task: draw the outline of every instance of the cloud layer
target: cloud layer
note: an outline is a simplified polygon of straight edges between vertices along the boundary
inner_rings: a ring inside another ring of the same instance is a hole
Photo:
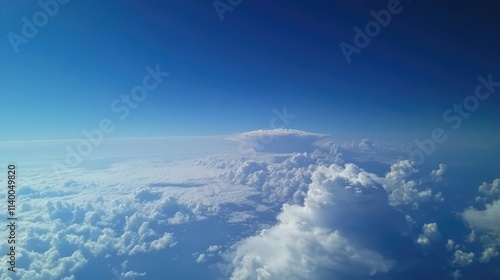
[[[388,205],[387,195],[383,187],[377,183],[376,175],[364,171],[353,164],[342,166],[334,164],[329,167],[319,167],[312,175],[312,181],[307,192],[303,205],[284,204],[282,212],[277,217],[278,223],[269,229],[263,230],[259,235],[248,238],[239,243],[231,254],[227,256],[232,262],[233,269],[230,279],[280,279],[294,277],[298,279],[321,279],[321,274],[325,269],[340,275],[373,275],[378,272],[387,272],[395,263],[374,250],[363,246],[376,232],[365,231],[365,236],[359,236],[355,234],[367,229],[367,223],[386,220],[394,221],[389,226],[386,222],[386,229],[402,232],[407,226],[405,217]]]

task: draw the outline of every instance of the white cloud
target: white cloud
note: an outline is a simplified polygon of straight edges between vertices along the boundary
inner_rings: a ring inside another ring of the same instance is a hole
[[[320,167],[314,173],[303,206],[284,204],[282,212],[278,216],[278,224],[262,231],[259,235],[244,239],[226,256],[232,267],[230,279],[283,279],[283,277],[294,277],[310,278],[319,272],[318,267],[328,268],[340,274],[351,275],[372,275],[378,272],[386,272],[394,265],[394,261],[388,260],[378,253],[362,246],[342,233],[362,227],[365,222],[371,219],[388,220],[387,215],[394,215],[397,221],[392,227],[408,227],[404,215],[397,216],[396,211],[390,212],[385,191],[374,179],[376,175],[365,172],[351,163],[344,166],[334,165],[327,167]],[[374,234],[368,231],[366,235]],[[350,216],[349,220],[344,218]]]
[[[452,251],[456,249],[455,244],[455,242],[453,240],[449,239],[447,241],[446,248],[448,251]]]
[[[229,217],[228,220],[229,223],[239,223],[243,222],[256,218],[256,215],[251,211],[241,211],[237,212],[231,212]]]
[[[276,153],[313,152],[316,147],[317,142],[324,139],[328,135],[313,133],[290,129],[286,129],[278,128],[280,129],[266,130],[259,130],[247,132],[228,138],[230,140],[240,142],[239,151],[243,153],[253,152]]]
[[[437,224],[435,223],[431,223],[427,224],[424,224],[422,228],[422,234],[420,234],[417,240],[417,243],[421,245],[425,246],[430,244],[431,240],[434,240],[440,237],[440,235]]]
[[[430,223],[428,224],[424,224],[423,227],[423,234],[428,237],[433,238],[437,237],[439,236],[439,232],[438,228],[437,223]]]
[[[231,160],[224,167],[222,180],[229,180],[235,184],[249,186],[261,192],[265,197],[264,201],[277,203],[290,202],[301,203],[306,195],[308,185],[311,181],[311,177],[314,170],[320,165],[326,164],[329,165],[335,162],[335,157],[330,158],[320,154],[295,153],[285,157],[271,158],[263,156],[253,158],[250,160]],[[210,165],[220,164],[220,160],[214,159],[206,163]]]
[[[201,255],[200,253],[196,260],[197,263],[201,263],[206,262],[207,258],[205,254],[201,253]]]
[[[424,187],[419,180],[409,179],[411,177],[415,175],[418,171],[409,160],[401,160],[391,165],[390,170],[385,177],[379,180],[389,194],[389,200],[390,204],[395,206],[400,205],[412,205],[416,208],[418,208],[418,203],[424,201],[429,201],[432,197],[433,192],[430,188]],[[439,196],[435,198],[441,198],[440,194]]]
[[[364,150],[370,150],[374,149],[375,145],[375,142],[373,140],[366,138],[365,138],[361,140],[359,144],[359,147]]]
[[[19,232],[20,252],[28,265],[18,271],[20,279],[26,280],[71,278],[70,273],[81,269],[94,261],[134,255],[141,258],[153,251],[172,250],[175,245],[186,241],[182,232],[177,234],[175,229],[188,227],[196,222],[217,217],[228,223],[253,224],[251,230],[261,226],[256,218],[284,204],[278,223],[257,235],[241,241],[232,250],[233,279],[244,279],[244,275],[259,276],[265,279],[275,279],[284,274],[308,277],[321,272],[321,268],[331,269],[340,274],[369,275],[390,270],[395,263],[376,251],[372,245],[388,232],[395,231],[403,235],[408,234],[415,221],[400,209],[391,206],[411,204],[439,199],[422,179],[417,178],[417,171],[407,160],[394,163],[385,177],[381,178],[352,164],[338,165],[354,156],[361,162],[384,158],[384,164],[393,161],[393,155],[381,151],[380,145],[366,138],[350,147],[325,142],[325,135],[289,130],[251,132],[235,137],[248,145],[265,144],[264,148],[250,157],[232,152],[190,156],[135,158],[104,161],[102,168],[88,161],[79,168],[70,169],[60,178],[48,175],[47,170],[34,168],[24,171],[23,184],[21,188],[24,230]],[[229,244],[204,246],[195,260],[202,262],[214,256]],[[118,275],[124,279],[133,279],[145,274],[122,267]],[[0,250],[6,251],[5,244],[0,244]],[[6,275],[6,268],[1,268],[0,273]],[[0,192],[0,198],[5,198],[5,194]]]
[[[81,270],[92,260],[116,257],[122,255],[145,255],[150,251],[167,250],[179,241],[167,228],[169,222],[175,224],[195,221],[218,213],[221,206],[229,203],[241,205],[256,205],[249,198],[258,192],[247,186],[237,186],[227,181],[221,182],[222,169],[199,163],[198,159],[170,163],[159,158],[114,161],[104,169],[91,169],[77,168],[68,170],[63,178],[42,176],[43,172],[48,173],[43,167],[26,173],[32,175],[23,177],[24,186],[19,189],[23,199],[19,207],[23,209],[23,230],[18,232],[18,253],[25,261],[26,265],[18,268],[17,275],[21,280],[53,279],[70,278],[71,273]],[[122,270],[119,274],[124,279],[134,279],[142,273]],[[0,267],[1,279],[8,275],[7,266]],[[0,250],[6,251],[6,244],[0,244]],[[0,261],[5,262],[6,256],[0,257]]]
[[[476,240],[476,232],[484,233],[480,239],[483,246],[483,249],[480,260],[482,262],[488,262],[493,258],[499,256],[500,240],[500,223],[498,222],[500,219],[500,199],[484,205],[485,210],[478,210],[472,207],[465,210],[461,213],[461,217],[468,225],[472,229],[471,233],[467,238],[468,242]],[[488,197],[496,196],[498,191],[498,185],[500,180],[496,179],[492,184],[483,183],[479,188],[480,192]]]
[[[153,250],[157,250],[156,251],[165,249],[168,246],[174,246],[175,244],[174,240],[173,242],[173,237],[171,233],[164,233],[163,237],[160,238],[151,242],[150,248]]]
[[[476,238],[476,234],[474,230],[472,230],[470,234],[466,237],[466,241],[470,243],[471,243],[475,242]]]
[[[189,215],[187,215],[179,211],[177,211],[173,217],[167,219],[167,221],[169,224],[176,225],[187,222],[190,220]]]
[[[497,257],[499,256],[499,252],[496,248],[492,247],[488,247],[484,249],[481,255],[480,262],[484,262],[485,263],[489,262],[492,258]]]
[[[409,226],[412,227],[416,224],[416,222],[410,215],[406,215],[405,218]]]
[[[417,239],[417,243],[423,246],[426,246],[430,244],[432,239],[433,240],[438,239],[440,235],[439,232],[438,227],[436,223],[432,223],[428,224],[424,224],[422,227],[422,232]]]
[[[441,192],[438,192],[434,197],[436,202],[444,202],[445,198],[444,200],[444,197],[443,197]]]
[[[221,249],[220,246],[216,245],[212,245],[208,247],[206,251],[210,253],[218,252]]]
[[[417,239],[417,243],[423,246],[429,245],[430,243],[430,239],[425,236],[419,236]]]
[[[500,233],[500,223],[497,222],[500,220],[500,200],[496,200],[491,204],[485,204],[486,210],[478,210],[474,208],[470,208],[465,210],[462,214],[463,219],[468,223],[470,227],[476,229],[488,232]]]
[[[436,170],[432,170],[430,174],[433,177],[437,179],[441,178],[447,170],[447,165],[443,164],[439,164],[439,168]]]
[[[500,197],[500,179],[495,179],[491,184],[484,182],[482,184],[478,189],[480,193],[484,195],[485,196],[495,198]]]
[[[473,263],[475,255],[475,254],[471,252],[469,253],[464,252],[460,250],[456,250],[454,254],[452,262],[457,265],[465,267]]]
[[[456,269],[458,270],[453,271],[451,274],[452,278],[455,280],[457,280],[463,277],[463,275],[462,275],[460,270]]]

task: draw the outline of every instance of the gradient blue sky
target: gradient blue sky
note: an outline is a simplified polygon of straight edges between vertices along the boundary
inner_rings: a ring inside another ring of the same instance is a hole
[[[244,1],[221,21],[210,1],[70,1],[26,44],[15,54],[6,35],[10,32],[21,34],[22,16],[30,18],[40,9],[36,1],[16,2],[1,0],[0,31],[4,36],[0,43],[0,91],[2,95],[0,118],[2,131],[0,141],[17,140],[80,138],[82,129],[95,129],[103,116],[115,120],[116,130],[109,137],[139,137],[181,135],[217,135],[269,128],[273,108],[287,107],[288,112],[298,115],[287,127],[351,138],[366,137],[389,140],[412,140],[416,137],[428,137],[434,127],[449,127],[442,119],[443,112],[473,93],[479,75],[493,74],[493,80],[500,80],[499,51],[500,47],[498,11],[484,4],[488,1],[437,3],[430,1],[402,1],[403,11],[393,17],[389,25],[358,55],[353,55],[352,63],[347,63],[338,45],[343,41],[352,44],[355,26],[363,27],[371,18],[370,11],[384,9],[389,1],[284,1]],[[499,88],[456,132],[460,141],[494,143],[499,140],[500,92]],[[172,74],[122,122],[110,109],[111,102],[141,82],[146,65],[157,65]]]

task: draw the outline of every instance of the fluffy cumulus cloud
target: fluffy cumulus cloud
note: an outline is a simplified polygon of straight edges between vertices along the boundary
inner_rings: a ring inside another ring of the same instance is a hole
[[[157,250],[156,251],[165,249],[168,246],[175,246],[175,244],[177,243],[173,242],[173,237],[171,233],[164,233],[164,235],[160,238],[151,242],[150,248],[153,250]]]
[[[453,256],[453,258],[452,262],[460,266],[467,266],[472,264],[474,260],[475,254],[472,252],[468,253],[461,250],[456,250]]]
[[[143,278],[142,277],[146,276],[146,273],[140,273],[132,270],[128,270],[128,268],[129,264],[128,259],[120,264],[120,272],[118,269],[114,268],[112,270],[112,274],[114,278],[114,279],[125,280],[133,280],[138,278],[139,277]]]
[[[493,205],[486,205],[486,209],[482,211],[479,211],[475,209],[466,209],[462,215],[464,219],[468,222],[469,226],[478,230],[484,233],[480,238],[484,248],[480,261],[483,262],[489,262],[493,258],[499,256],[500,242],[500,227],[497,225],[500,218],[500,201],[495,201]]]
[[[449,251],[453,251],[453,250],[458,248],[458,247],[452,239],[448,239],[446,245],[446,249]]]
[[[462,218],[472,230],[472,231],[468,238],[475,242],[477,234],[481,234],[480,240],[483,246],[483,250],[481,253],[480,262],[489,262],[491,259],[499,256],[500,246],[500,220],[500,199],[492,200],[491,204],[487,202],[482,206],[483,210],[479,210],[473,207],[470,207],[461,213]],[[498,188],[500,179],[495,179],[491,184],[487,183],[483,183],[479,188],[479,192],[489,198],[494,198],[498,197]]]
[[[201,253],[201,255],[200,253],[196,259],[197,264],[198,263],[201,263],[206,262],[207,258],[205,254]]]
[[[483,182],[483,183],[478,189],[481,194],[487,197],[492,198],[500,198],[500,179],[495,179],[491,184],[486,182]]]
[[[358,146],[362,144],[348,145],[343,147],[327,142],[316,147],[310,142],[310,150],[314,149],[313,153],[301,152],[292,153],[288,156],[270,159],[264,156],[249,159],[241,158],[225,165],[226,169],[224,173],[225,178],[235,183],[253,186],[264,193],[266,201],[302,203],[307,190],[308,185],[311,181],[311,176],[314,170],[320,166],[327,166],[331,164],[339,164],[345,162],[345,154],[356,157],[361,157],[369,155],[370,151],[366,155]],[[441,192],[435,192],[427,185],[433,180],[434,176],[418,176],[418,169],[408,160],[398,160],[391,165],[388,173],[382,178],[376,177],[377,182],[382,185],[389,195],[389,203],[394,206],[403,205],[410,205],[416,209],[421,202],[435,201],[440,202],[444,201]],[[220,162],[207,164],[221,166]],[[365,139],[361,143],[372,142]],[[357,149],[357,153],[353,153],[353,147]],[[237,168],[227,168],[229,166]]]
[[[440,235],[437,224],[435,223],[430,223],[428,224],[424,224],[422,228],[422,234],[420,234],[417,240],[417,243],[421,245],[429,245],[431,241],[436,239],[440,237]]]
[[[468,223],[470,227],[476,229],[492,233],[500,233],[500,223],[496,222],[500,220],[500,200],[496,200],[490,204],[486,204],[484,210],[478,210],[474,208],[470,208],[465,210],[462,214],[463,219]]]
[[[272,162],[264,160],[239,160],[234,162],[232,166],[237,167],[224,170],[224,179],[229,180],[237,184],[241,184],[253,187],[261,192],[265,195],[264,201],[276,201],[280,202],[291,201],[299,202],[304,198],[312,173],[317,166],[319,160],[312,155],[305,153],[297,153],[288,157]]]
[[[277,217],[278,223],[257,235],[242,240],[225,255],[230,264],[229,275],[233,279],[276,279],[283,273],[303,279],[312,279],[326,270],[339,274],[348,274],[353,271],[365,275],[388,271],[394,262],[385,258],[370,247],[372,241],[392,230],[402,235],[407,235],[416,222],[408,223],[408,216],[393,207],[409,205],[415,210],[423,202],[443,202],[442,194],[431,189],[432,184],[441,180],[447,166],[442,164],[433,172],[426,176],[419,176],[419,170],[408,160],[397,160],[393,158],[386,174],[381,176],[366,172],[354,164],[345,162],[354,158],[360,161],[380,159],[373,155],[378,152],[385,155],[386,151],[375,142],[365,138],[359,143],[337,145],[327,141],[319,141],[320,136],[314,141],[310,141],[308,149],[301,148],[286,156],[277,156],[270,159],[263,156],[253,156],[251,160],[241,159],[232,163],[223,177],[237,184],[250,185],[264,194],[264,201],[275,203],[285,203],[281,212]],[[439,232],[435,223],[423,225],[423,235],[428,241],[439,238]],[[352,257],[345,249],[356,255],[365,255],[368,263]],[[296,136],[302,133],[281,131],[275,134],[292,134]],[[250,134],[255,136],[269,133],[261,131]],[[374,233],[373,226],[386,231]],[[295,247],[293,240],[300,240]],[[285,137],[285,141],[296,141]],[[371,232],[364,235],[359,232]],[[330,243],[321,239],[330,239]]]
[[[447,165],[443,164],[439,164],[439,168],[435,170],[432,170],[430,175],[435,179],[437,180],[441,180],[443,175],[444,175],[447,170]]]
[[[172,227],[199,221],[215,216],[221,211],[221,206],[230,204],[247,205],[255,204],[249,198],[257,193],[253,188],[242,186],[235,189],[232,184],[219,182],[221,170],[212,166],[200,164],[198,159],[181,161],[170,163],[160,158],[134,159],[115,161],[103,169],[86,170],[82,168],[70,170],[62,177],[54,176],[50,182],[40,174],[50,172],[41,167],[23,171],[32,176],[23,176],[23,186],[19,186],[19,195],[23,197],[19,206],[23,219],[23,228],[17,232],[17,252],[19,261],[16,274],[19,279],[27,280],[48,279],[70,279],[85,268],[98,260],[103,261],[115,258],[141,256],[145,257],[154,252],[173,250],[180,240]],[[107,271],[110,279],[113,273],[121,277],[116,279],[144,279],[145,273],[123,268],[117,269],[112,267]],[[10,279],[6,266],[2,266],[0,279]],[[8,251],[7,243],[1,243],[0,250]],[[5,262],[7,257],[3,256],[0,261]]]
[[[411,205],[415,208],[418,208],[419,203],[431,200],[443,201],[442,196],[440,192],[439,192],[433,196],[433,190],[425,185],[434,175],[431,174],[431,177],[421,177],[417,179],[416,177],[418,170],[410,160],[401,160],[391,165],[390,170],[385,177],[379,180],[389,194],[389,202],[393,205]]]
[[[485,247],[481,254],[480,261],[481,262],[486,263],[490,261],[491,259],[499,256],[500,254],[498,248],[490,247]]]
[[[40,204],[33,202],[32,210],[22,214],[26,217],[23,222],[24,231],[19,231],[19,244],[18,248],[19,258],[24,259],[28,266],[18,268],[17,274],[20,279],[55,279],[65,275],[70,275],[83,267],[92,259],[101,258],[110,253],[117,255],[133,255],[164,249],[169,245],[173,245],[173,236],[169,232],[161,235],[150,227],[157,222],[152,220],[140,207],[129,202],[114,200],[107,203],[102,199],[98,199],[92,204],[88,203],[83,205],[73,202],[47,202]]]
[[[220,246],[216,245],[212,245],[208,247],[206,251],[212,253],[217,252],[221,249]]]
[[[293,204],[284,204],[276,225],[240,242],[227,257],[232,264],[231,279],[283,279],[283,277],[299,277],[296,279],[315,279],[325,269],[341,275],[372,275],[379,272],[388,272],[394,264],[394,261],[386,258],[381,254],[363,245],[369,243],[362,237],[352,238],[350,233],[366,229],[368,223],[375,223],[385,221],[393,221],[385,227],[400,232],[407,230],[407,224],[404,216],[388,205],[387,195],[383,187],[375,181],[376,175],[364,171],[353,164],[342,166],[334,164],[329,167],[319,167],[313,174],[303,205]],[[365,237],[375,233],[367,231]]]

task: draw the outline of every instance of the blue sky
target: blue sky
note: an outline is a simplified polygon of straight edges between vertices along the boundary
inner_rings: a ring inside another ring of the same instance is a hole
[[[357,139],[363,137],[385,140],[411,141],[417,137],[427,137],[434,127],[449,126],[443,122],[442,113],[473,93],[477,83],[477,76],[492,74],[494,80],[500,80],[497,51],[500,47],[500,37],[495,35],[499,28],[494,9],[482,8],[480,3],[456,3],[452,5],[417,1],[402,1],[403,12],[392,16],[391,22],[358,54],[353,54],[351,63],[347,63],[339,47],[342,41],[352,44],[355,26],[362,27],[372,19],[369,11],[385,9],[388,1],[340,3],[336,1],[272,1],[244,1],[220,20],[211,1],[73,1],[61,6],[57,14],[27,43],[19,45],[19,53],[15,54],[7,36],[10,31],[21,35],[22,17],[32,18],[41,8],[36,2],[13,3],[2,0],[1,30],[5,35],[1,43],[0,87],[3,102],[0,114],[3,131],[0,140],[24,140],[82,138],[81,130],[96,128],[103,117],[114,120],[117,129],[109,137],[138,137],[184,135],[217,135],[269,128],[273,108],[287,107],[288,112],[297,115],[286,127],[330,134],[340,137]],[[480,140],[490,144],[498,141],[499,94],[492,94],[455,133],[455,141],[469,144]],[[140,83],[146,73],[145,67],[158,65],[171,75],[121,122],[110,108],[111,102]]]

